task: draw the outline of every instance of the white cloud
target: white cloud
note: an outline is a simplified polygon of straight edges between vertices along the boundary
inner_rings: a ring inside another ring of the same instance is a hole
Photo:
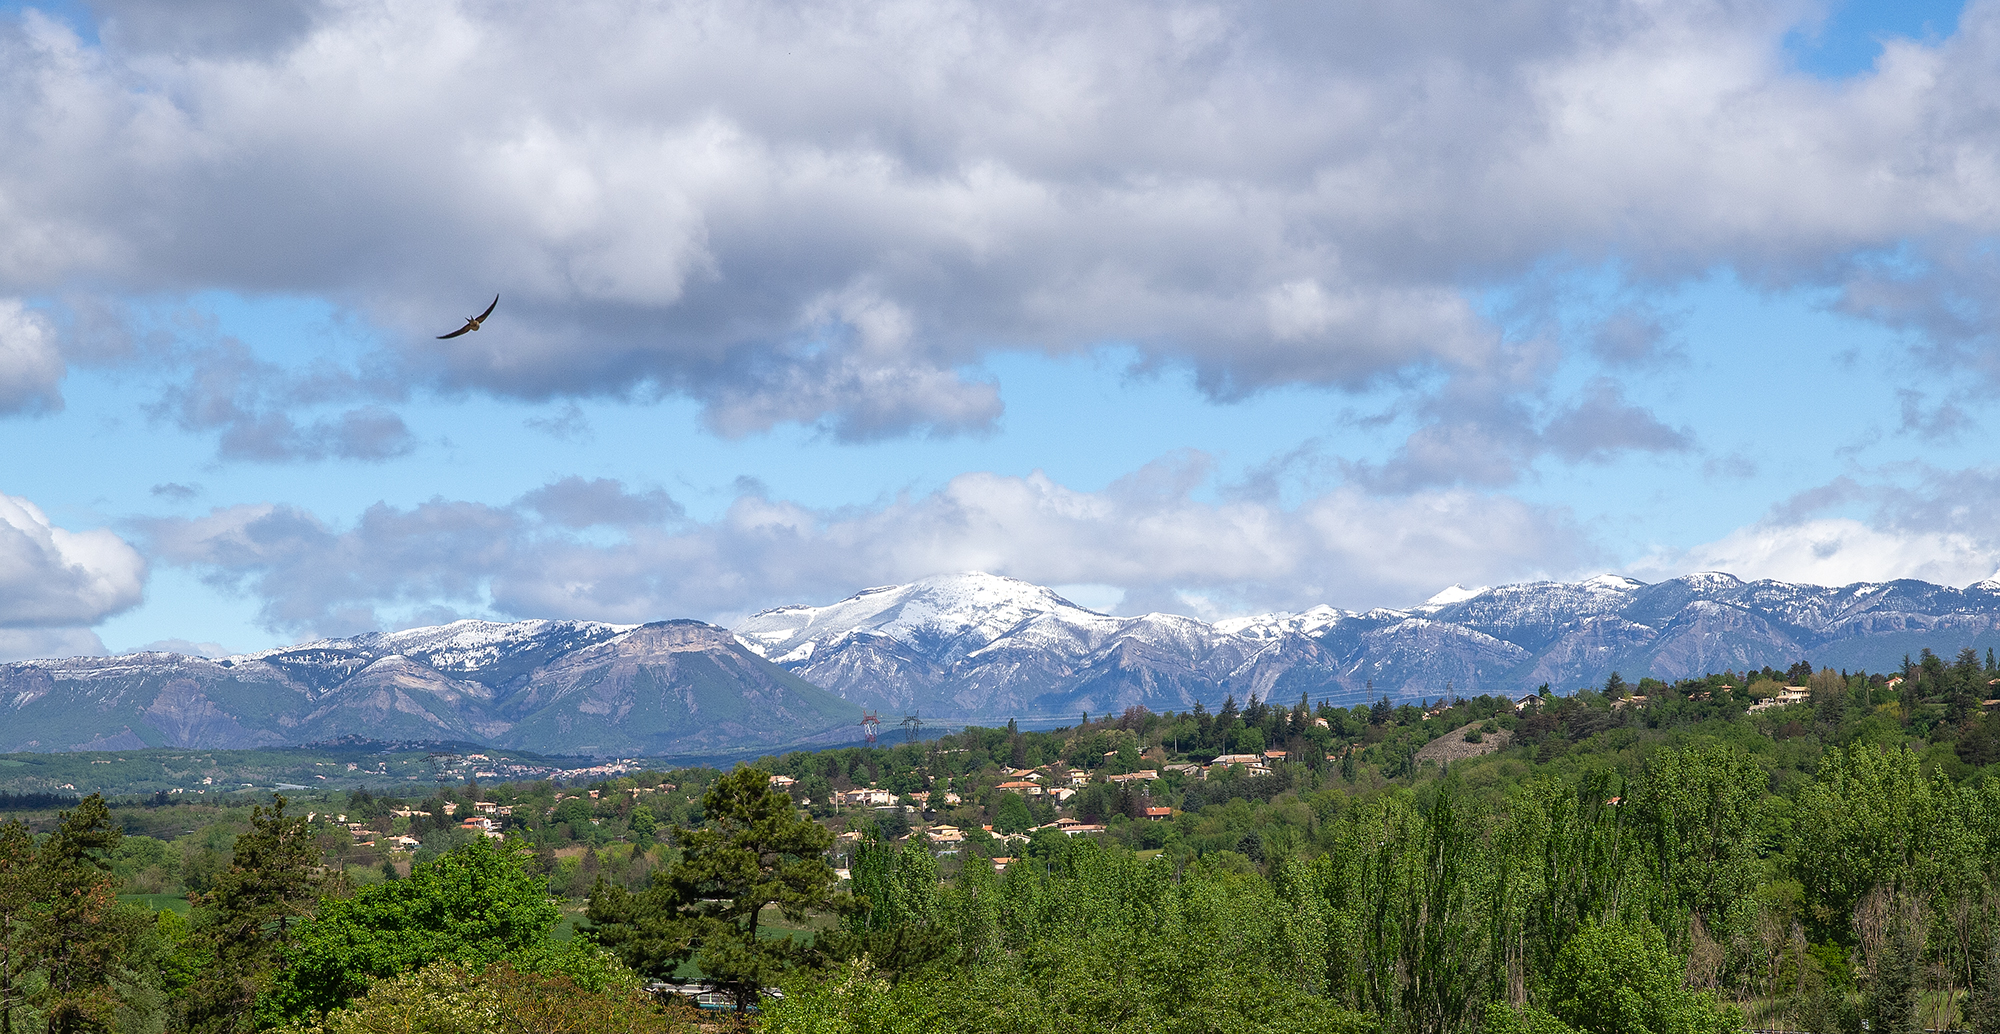
[[[32,11],[0,29],[0,291],[303,291],[347,302],[387,329],[409,370],[436,383],[535,399],[581,393],[684,392],[706,401],[724,434],[819,420],[841,437],[980,430],[1001,413],[995,388],[967,370],[992,349],[1078,350],[1114,340],[1195,370],[1204,388],[1222,399],[1289,382],[1349,386],[1426,373],[1476,377],[1506,357],[1466,292],[1612,258],[1643,283],[1731,268],[1758,285],[1852,286],[1855,312],[1930,326],[1966,288],[1949,276],[2000,229],[2000,144],[1983,101],[2000,87],[2000,3],[1968,4],[1957,36],[1935,47],[1892,41],[1874,72],[1831,84],[1791,71],[1781,48],[1807,8],[1716,3],[1267,5],[1248,3],[716,3],[284,4],[252,19],[210,3],[186,19],[161,19],[123,1],[106,6],[102,49]],[[441,343],[431,337],[495,288],[507,299],[488,331]],[[1930,264],[1890,286],[1856,261],[1907,245]],[[1970,347],[1992,350],[1994,318],[1975,308]]]
[[[74,532],[53,525],[40,509],[26,499],[0,494],[0,629],[49,628],[89,625],[140,602],[146,571],[145,562],[131,546],[106,528]]]
[[[1744,577],[1830,585],[1908,578],[1958,586],[1997,576],[2000,561],[2000,466],[1947,469],[1908,464],[1841,476],[1777,503],[1762,520],[1733,530],[1718,539],[1685,549],[1661,549],[1627,569],[1638,578],[1670,577],[1697,570],[1722,570]]]
[[[2000,569],[2000,549],[1965,534],[1928,531],[1882,530],[1852,518],[1820,518],[1789,524],[1762,523],[1739,528],[1720,539],[1687,550],[1648,558],[1630,569],[1637,577],[1653,579],[1706,570],[1725,571],[1747,580],[1767,578],[1790,582],[1838,586],[1860,581],[1876,582],[1907,578],[1960,586],[1995,576]]]
[[[1100,492],[1078,492],[1041,475],[965,474],[934,493],[864,509],[817,510],[759,495],[743,495],[713,523],[686,522],[666,501],[633,495],[622,537],[580,536],[562,522],[530,518],[547,489],[509,508],[436,500],[410,510],[372,506],[352,528],[335,528],[295,509],[260,505],[219,509],[195,520],[158,520],[149,525],[153,555],[258,597],[266,624],[283,630],[343,633],[395,622],[415,608],[446,605],[502,615],[639,621],[685,616],[719,619],[783,603],[831,601],[864,587],[959,570],[986,570],[1044,584],[1092,586],[1098,599],[1123,598],[1122,609],[1151,606],[1216,613],[1304,607],[1323,602],[1354,606],[1415,601],[1453,580],[1500,581],[1577,568],[1599,559],[1564,512],[1466,492],[1427,492],[1389,500],[1342,488],[1291,508],[1268,502],[1205,502],[1196,495],[1211,480],[1204,456],[1185,454],[1148,466]],[[665,521],[642,516],[642,501]]]
[[[27,308],[17,299],[0,298],[0,415],[60,409],[63,401],[59,389],[67,369],[58,349],[55,329],[43,314]]]
[[[101,655],[107,652],[102,642],[94,632],[86,628],[22,629],[0,628],[0,663],[19,660],[60,657]]]

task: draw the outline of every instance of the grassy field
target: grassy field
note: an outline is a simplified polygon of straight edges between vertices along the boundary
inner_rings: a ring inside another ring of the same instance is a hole
[[[155,894],[121,894],[116,897],[121,902],[144,905],[156,911],[164,909],[186,914],[191,908],[185,895],[174,893],[157,893]]]

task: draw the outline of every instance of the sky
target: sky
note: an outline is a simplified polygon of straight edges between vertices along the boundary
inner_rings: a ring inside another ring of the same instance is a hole
[[[459,2],[79,0],[0,7],[0,660],[163,647],[214,654],[464,618],[718,621],[955,570],[982,570],[1038,582],[1103,611],[1220,617],[1313,607],[1410,606],[1445,588],[1615,572],[1650,581],[1708,569],[1824,585],[1905,577],[1964,586],[2000,572],[2000,466],[1986,403],[2000,379],[2000,3],[1392,1],[1375,4],[1135,2]],[[498,309],[479,331],[440,341],[497,295]]]

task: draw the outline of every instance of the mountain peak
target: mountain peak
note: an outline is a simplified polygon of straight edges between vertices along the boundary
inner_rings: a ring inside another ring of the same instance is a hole
[[[1418,609],[1438,609],[1473,598],[1489,590],[1487,586],[1469,588],[1456,583],[1436,593],[1422,603]]]
[[[872,587],[829,605],[784,607],[758,612],[732,628],[740,643],[762,656],[787,663],[802,662],[835,642],[875,634],[897,642],[950,642],[954,651],[969,653],[981,649],[1013,629],[1037,619],[1050,618],[1069,623],[1104,621],[1106,616],[1073,603],[1048,588],[1015,578],[976,571],[929,576],[906,584]]]

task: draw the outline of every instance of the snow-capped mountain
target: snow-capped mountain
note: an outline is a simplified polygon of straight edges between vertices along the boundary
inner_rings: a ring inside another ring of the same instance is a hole
[[[1042,586],[971,572],[867,590],[829,606],[788,606],[754,615],[733,629],[744,646],[864,707],[949,721],[1060,717],[1119,710],[1134,704],[1181,709],[1200,701],[1213,708],[1228,694],[1294,701],[1300,693],[1352,703],[1380,693],[1399,699],[1488,692],[1519,694],[1546,682],[1563,690],[1601,682],[1609,673],[1675,678],[1734,668],[1785,667],[1804,657],[1818,664],[1883,670],[1927,646],[1943,654],[2000,643],[2000,581],[1959,589],[1910,580],[1826,588],[1702,572],[1652,585],[1611,573],[1572,583],[1546,581],[1477,588],[1451,586],[1412,609],[1354,612],[1328,607],[1207,622],[1173,615],[1109,616],[1080,607]]]
[[[1183,707],[1208,695],[1216,671],[1233,671],[1268,648],[1243,637],[1218,635],[1212,626],[1193,618],[1160,614],[1115,618],[1076,605],[1047,588],[1014,579],[974,572],[928,578],[905,585],[872,588],[825,607],[789,606],[755,614],[734,627],[739,642],[806,679],[867,707],[945,718],[1047,716],[1145,703],[1157,707]]]
[[[1798,662],[1883,671],[1927,647],[1949,657],[1962,648],[2000,647],[2000,580],[1956,588],[1909,580],[1824,587],[1701,573],[1652,584],[1614,575],[1475,588],[1451,586],[1409,610],[1346,611],[1326,606],[1210,622],[1173,614],[1111,616],[1076,605],[1050,589],[1009,578],[970,572],[869,589],[827,606],[786,606],[754,615],[728,630],[686,619],[636,626],[573,621],[468,622],[336,639],[217,659],[161,653],[0,663],[0,751],[275,746],[354,736],[388,740],[456,740],[567,754],[654,754],[774,748],[851,739],[862,707],[944,723],[1071,718],[1143,705],[1157,710],[1220,705],[1225,697],[1338,702],[1524,692],[1546,682],[1563,691],[1601,683],[1608,673],[1669,678]]]
[[[150,746],[245,748],[321,742],[351,735],[373,739],[462,741],[560,754],[657,754],[785,746],[850,738],[860,711],[743,648],[724,629],[688,620],[635,626],[566,621],[466,622],[315,642],[215,660],[162,652],[0,664],[0,750],[137,749]]]

